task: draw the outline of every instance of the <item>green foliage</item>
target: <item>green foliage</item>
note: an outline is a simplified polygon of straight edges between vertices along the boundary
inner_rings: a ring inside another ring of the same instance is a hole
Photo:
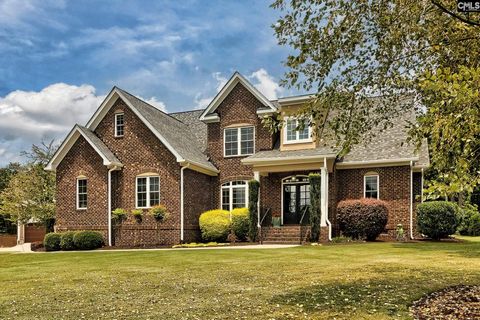
[[[224,242],[226,239],[231,229],[230,213],[225,210],[221,210],[212,210],[205,212],[200,215],[199,222],[201,232],[203,240],[208,241],[213,241]]]
[[[73,238],[74,242],[74,246],[80,250],[90,250],[97,249],[102,247],[104,243],[103,237],[101,233],[94,231],[80,231],[75,233]]]
[[[31,219],[41,222],[45,222],[55,216],[55,204],[54,200],[55,190],[55,174],[45,171],[42,165],[35,164],[15,174],[10,180],[7,186],[0,195],[0,214],[7,215],[11,221],[20,221],[24,223]]]
[[[419,232],[435,240],[447,237],[455,233],[457,227],[456,204],[444,201],[433,201],[424,203],[417,205],[417,223]]]
[[[350,237],[343,236],[339,236],[337,237],[333,237],[331,241],[333,243],[349,243],[355,241]]]
[[[311,173],[309,174],[310,188],[310,223],[311,229],[310,238],[311,242],[317,242],[319,238],[320,234],[321,205],[320,201],[321,193],[321,174]]]
[[[60,242],[60,246],[61,250],[67,251],[76,249],[74,242],[74,235],[77,233],[74,231],[68,231],[60,234],[61,238]]]
[[[457,220],[458,224],[457,231],[460,235],[475,236],[480,236],[480,214],[478,211],[477,207],[473,205],[468,204],[463,207],[459,207],[457,211]]]
[[[7,188],[10,180],[12,177],[22,169],[22,166],[18,163],[10,163],[4,168],[0,168],[0,192]]]
[[[127,215],[127,211],[121,208],[116,208],[116,209],[112,211],[112,221],[113,219],[116,223],[120,223],[126,219]]]
[[[163,221],[167,220],[170,214],[169,213],[164,205],[160,204],[153,207],[149,210],[149,213],[158,221]]]
[[[249,213],[249,230],[248,235],[251,241],[255,242],[257,240],[258,232],[258,209],[259,189],[260,183],[256,180],[251,180],[248,182],[249,190],[249,203],[248,207]]]
[[[195,243],[190,243],[180,244],[172,246],[174,248],[192,248],[207,247],[211,247],[228,246],[231,244],[227,243],[219,243],[215,242],[201,243],[197,243],[193,242]]]
[[[411,111],[411,103],[400,103],[399,92],[407,92],[415,90],[419,77],[425,70],[434,70],[440,67],[455,67],[461,65],[473,67],[479,66],[480,38],[472,35],[479,33],[479,26],[459,20],[458,17],[469,18],[465,14],[456,12],[455,2],[451,1],[442,8],[439,1],[356,1],[309,0],[301,1],[277,0],[272,5],[281,15],[277,22],[272,26],[280,45],[289,46],[292,50],[284,63],[288,69],[282,82],[284,86],[318,92],[316,98],[302,109],[298,114],[312,117],[316,125],[314,129],[321,133],[326,128],[333,132],[339,144],[343,147],[342,154],[348,152],[353,145],[364,140],[367,132],[374,126],[387,127],[395,120],[400,112]],[[373,94],[383,97],[381,99],[368,99]],[[457,15],[445,14],[445,10],[453,11]]]
[[[61,249],[60,245],[61,241],[61,234],[57,233],[49,233],[45,235],[43,243],[46,251],[57,251]]]
[[[238,240],[245,241],[247,238],[249,230],[249,212],[248,208],[236,208],[231,211],[231,220],[232,218],[231,224],[232,230]]]
[[[356,239],[365,239],[368,241],[374,241],[384,230],[388,220],[388,210],[385,202],[380,200],[364,198],[365,199],[351,200],[346,200],[339,202],[337,209],[338,221],[343,235]]]

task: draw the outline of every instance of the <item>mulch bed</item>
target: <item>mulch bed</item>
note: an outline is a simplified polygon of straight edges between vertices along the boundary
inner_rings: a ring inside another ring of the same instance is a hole
[[[411,313],[415,319],[424,320],[434,320],[455,319],[469,320],[480,319],[480,286],[472,286],[461,285],[457,286],[449,287],[430,294],[415,302],[411,308]]]

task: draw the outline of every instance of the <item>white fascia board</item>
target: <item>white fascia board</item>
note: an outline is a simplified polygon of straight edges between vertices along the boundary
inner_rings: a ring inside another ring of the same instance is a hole
[[[278,111],[271,101],[269,100],[257,89],[244,77],[240,73],[236,72],[233,75],[220,91],[217,94],[204,111],[201,115],[199,119],[202,121],[209,121],[207,115],[214,112],[220,104],[228,95],[235,86],[240,83],[256,97],[263,104],[271,109],[270,113]]]
[[[276,101],[281,105],[287,105],[303,103],[315,98],[315,95],[312,94],[310,95],[295,96],[291,97],[280,98]]]
[[[341,169],[360,168],[365,166],[367,167],[371,167],[376,165],[381,166],[386,166],[390,165],[394,166],[403,165],[410,165],[410,161],[418,161],[418,157],[413,158],[407,158],[387,159],[373,160],[361,161],[357,161],[341,162],[336,164],[337,169]]]
[[[73,146],[81,135],[90,145],[101,157],[103,161],[103,165],[108,166],[117,166],[121,167],[123,164],[110,161],[96,146],[82,131],[76,124],[67,136],[59,148],[45,168],[45,170],[50,171],[55,171],[58,165],[63,159],[71,148]]]
[[[322,155],[307,156],[285,157],[276,157],[252,159],[246,158],[241,160],[242,163],[247,165],[252,164],[271,164],[273,165],[277,162],[281,162],[281,164],[285,164],[285,162],[295,161],[297,164],[314,162],[319,161],[324,161],[324,158],[329,159],[336,158],[336,154],[326,154]]]

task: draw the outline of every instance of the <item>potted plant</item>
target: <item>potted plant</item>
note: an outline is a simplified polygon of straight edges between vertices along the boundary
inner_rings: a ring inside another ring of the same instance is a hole
[[[162,222],[168,219],[169,215],[170,215],[167,211],[166,207],[164,205],[160,204],[153,207],[149,210],[149,212],[158,222]]]
[[[131,213],[138,223],[141,223],[142,222],[143,214],[143,210],[139,209],[135,209],[131,211]]]

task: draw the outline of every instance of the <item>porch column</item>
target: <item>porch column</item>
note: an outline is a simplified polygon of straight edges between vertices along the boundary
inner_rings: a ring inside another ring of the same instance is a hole
[[[261,217],[260,208],[260,202],[261,196],[260,198],[260,193],[261,191],[259,186],[258,196],[257,209],[257,227],[260,228],[260,221]],[[258,181],[260,184],[260,172],[258,171],[254,171],[254,179]]]
[[[328,172],[326,167],[322,167],[321,170],[321,197],[320,201],[321,205],[321,227],[325,227],[327,226],[328,204]]]
[[[18,220],[17,227],[17,244],[24,244],[25,238],[25,226],[22,222],[21,224]]]

